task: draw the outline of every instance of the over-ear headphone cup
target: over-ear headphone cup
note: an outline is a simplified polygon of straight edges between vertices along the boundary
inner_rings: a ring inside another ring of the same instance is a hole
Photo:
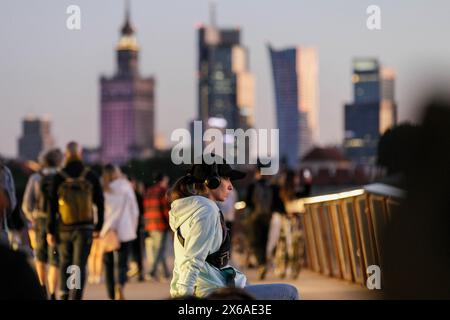
[[[209,189],[214,189],[218,188],[221,182],[220,177],[214,176],[213,177],[209,177],[206,181],[206,184]]]

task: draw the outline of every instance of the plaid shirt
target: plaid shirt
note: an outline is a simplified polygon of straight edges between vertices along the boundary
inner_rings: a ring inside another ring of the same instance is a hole
[[[157,184],[157,185],[150,187],[147,191],[144,198],[144,208],[145,230],[150,231],[165,231],[169,229],[169,207],[168,202],[166,196],[166,189]]]

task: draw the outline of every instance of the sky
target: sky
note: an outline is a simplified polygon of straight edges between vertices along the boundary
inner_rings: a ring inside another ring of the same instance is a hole
[[[417,108],[435,84],[450,83],[450,43],[446,31],[450,30],[450,2],[443,0],[394,1],[390,0],[349,0],[343,1],[307,0],[217,0],[217,24],[221,27],[241,27],[241,43],[249,50],[250,68],[255,77],[256,85],[255,119],[257,128],[274,128],[276,123],[272,74],[267,43],[271,43],[275,48],[306,45],[317,47],[319,57],[320,145],[341,144],[343,136],[343,105],[352,101],[351,62],[354,57],[377,57],[382,65],[394,69],[397,76],[395,89],[400,121],[415,121],[420,113]],[[124,0],[42,0],[38,1],[2,0],[0,15],[0,154],[13,157],[17,155],[17,141],[21,134],[21,120],[28,115],[40,116],[49,115],[52,120],[52,131],[57,143],[61,147],[70,140],[76,140],[88,147],[99,146],[99,76],[114,74],[116,69],[115,47],[124,18]],[[131,16],[140,47],[140,71],[143,76],[153,75],[156,79],[156,134],[164,136],[169,143],[173,129],[188,127],[188,122],[196,117],[197,105],[195,69],[197,58],[197,44],[196,24],[209,22],[209,0],[131,0]],[[74,4],[81,8],[81,30],[70,30],[66,27],[67,7]],[[381,30],[369,30],[366,26],[367,15],[366,10],[369,5],[378,5],[381,10]]]

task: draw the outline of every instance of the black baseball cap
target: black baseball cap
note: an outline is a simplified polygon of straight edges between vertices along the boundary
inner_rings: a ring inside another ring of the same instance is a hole
[[[196,182],[203,182],[210,176],[214,174],[214,163],[217,167],[217,172],[219,176],[223,177],[227,177],[231,180],[236,180],[243,179],[246,175],[246,173],[238,170],[233,169],[223,158],[217,155],[211,154],[210,156],[214,159],[213,163],[209,164],[205,161],[205,156],[202,157],[202,162],[197,164],[195,162],[190,168],[188,173],[194,178]]]

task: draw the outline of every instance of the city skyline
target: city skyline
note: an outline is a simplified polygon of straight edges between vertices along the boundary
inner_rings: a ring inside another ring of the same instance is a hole
[[[250,53],[251,69],[255,77],[256,100],[255,117],[257,128],[275,128],[275,103],[270,72],[270,59],[264,47],[268,41],[278,48],[295,45],[315,45],[320,57],[320,106],[319,125],[321,134],[319,144],[341,144],[343,135],[342,104],[351,99],[351,87],[348,80],[351,75],[351,61],[356,56],[371,56],[376,57],[395,70],[397,75],[396,87],[400,121],[413,118],[415,105],[419,104],[433,79],[446,79],[443,68],[437,69],[440,65],[449,66],[450,45],[439,40],[441,34],[450,24],[445,18],[442,8],[428,3],[408,5],[378,1],[382,11],[382,31],[369,31],[365,24],[367,16],[365,10],[370,3],[366,1],[350,2],[345,9],[335,4],[318,4],[308,1],[290,2],[250,1],[243,3],[236,1],[218,2],[218,25],[241,28],[243,40]],[[27,114],[50,114],[54,125],[53,132],[59,147],[74,139],[89,147],[98,146],[100,141],[98,103],[99,99],[97,79],[98,74],[113,69],[114,58],[111,48],[117,39],[117,31],[123,18],[124,1],[117,1],[108,7],[86,1],[76,1],[82,11],[82,28],[79,32],[65,29],[67,1],[23,4],[6,0],[0,19],[5,25],[0,32],[0,38],[7,49],[1,53],[0,62],[4,76],[0,83],[0,101],[9,114],[2,118],[0,128],[3,138],[0,144],[0,155],[16,156],[21,120]],[[188,122],[196,117],[195,36],[197,22],[208,22],[208,1],[170,1],[151,4],[134,0],[132,4],[132,15],[142,49],[141,69],[143,74],[154,74],[158,82],[156,120],[156,134],[165,136],[168,142],[171,130],[188,127]],[[442,1],[432,1],[446,7],[450,6]],[[173,13],[173,5],[184,15]],[[423,15],[423,19],[412,19],[417,14]],[[256,7],[258,16],[251,14]]]

